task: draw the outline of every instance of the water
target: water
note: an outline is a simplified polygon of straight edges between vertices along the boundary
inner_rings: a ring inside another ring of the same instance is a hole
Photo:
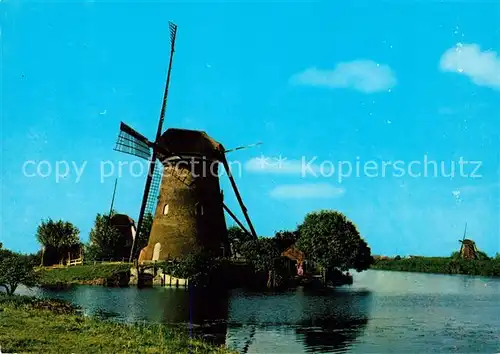
[[[30,292],[40,296],[61,298],[83,306],[85,313],[127,322],[142,321],[184,326],[196,333],[204,333],[207,339],[230,347],[243,353],[304,353],[308,352],[411,353],[445,352],[460,353],[500,353],[500,279],[475,277],[377,271],[371,270],[354,275],[354,285],[330,291],[310,292],[301,288],[284,292],[257,293],[240,290],[225,292],[190,292],[180,289],[159,288],[147,289],[80,286],[70,290],[54,292],[35,289]]]

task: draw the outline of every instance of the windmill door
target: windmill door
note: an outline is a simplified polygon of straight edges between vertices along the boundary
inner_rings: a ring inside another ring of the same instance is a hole
[[[156,243],[154,247],[153,256],[152,260],[154,261],[158,261],[160,256],[161,246],[160,242]]]

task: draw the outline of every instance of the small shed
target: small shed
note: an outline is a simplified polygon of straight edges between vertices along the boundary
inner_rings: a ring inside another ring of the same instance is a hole
[[[283,251],[281,255],[290,259],[299,262],[297,263],[301,263],[305,260],[305,256],[304,253],[297,248],[294,243],[294,245],[289,246],[285,251]]]
[[[288,268],[291,269],[293,263],[296,268],[296,274],[298,275],[302,275],[304,274],[305,256],[303,252],[298,249],[295,245],[292,245],[280,254],[282,257],[286,257],[289,261],[288,264]]]

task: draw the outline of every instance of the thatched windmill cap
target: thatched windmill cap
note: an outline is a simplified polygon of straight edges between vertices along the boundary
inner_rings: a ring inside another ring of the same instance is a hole
[[[125,226],[129,227],[133,225],[134,225],[134,221],[132,218],[125,214],[115,214],[111,217],[110,221],[112,225],[117,226]]]
[[[166,130],[159,140],[159,144],[165,148],[170,152],[170,156],[163,156],[162,160],[174,156],[190,157],[191,156],[202,156],[207,159],[219,161],[224,153],[224,147],[220,143],[216,141],[203,131],[171,128]]]
[[[464,244],[469,245],[473,245],[476,243],[473,240],[469,239],[463,239],[465,240],[461,240],[459,241],[463,243]]]

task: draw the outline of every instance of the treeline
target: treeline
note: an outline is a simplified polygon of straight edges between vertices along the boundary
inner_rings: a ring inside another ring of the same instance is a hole
[[[41,251],[31,254],[22,254],[4,248],[0,241],[0,293],[12,294],[21,283],[29,287],[41,283],[61,282],[65,280],[50,279],[50,274],[58,277],[61,273],[51,273],[40,271],[35,271],[35,267],[57,265],[55,264],[67,265],[70,261],[79,260],[83,263],[91,263],[95,261],[113,261],[128,260],[132,244],[131,233],[127,236],[110,221],[117,212],[113,211],[109,214],[97,214],[93,227],[90,232],[88,242],[84,243],[80,238],[80,231],[75,225],[68,221],[47,219],[42,221],[37,228],[35,236],[41,247]],[[72,272],[72,277],[81,280],[91,280],[95,278],[107,279],[112,276],[107,276],[108,268],[112,271],[113,275],[120,272],[119,268],[102,267],[103,275],[96,273],[94,269],[80,267],[76,272]],[[152,214],[145,214],[142,231],[136,237],[135,258],[147,243],[153,219]]]
[[[111,221],[116,212],[113,211],[109,214],[97,214],[87,243],[82,242],[80,236],[80,231],[75,225],[70,222],[61,220],[56,221],[51,219],[42,220],[37,229],[36,238],[41,247],[41,251],[34,256],[38,261],[38,265],[45,266],[49,266],[55,264],[67,264],[68,261],[80,258],[87,262],[107,260],[128,260],[130,254],[132,239],[127,239],[127,235],[114,225]],[[144,215],[143,227],[140,233],[136,235],[135,254],[136,257],[141,249],[147,245],[149,233],[153,222],[153,216],[149,214]]]
[[[314,264],[315,270],[323,273],[326,281],[335,281],[351,268],[360,271],[368,269],[373,261],[370,248],[366,242],[361,236],[354,223],[346,218],[341,212],[330,210],[323,210],[307,214],[301,224],[294,230],[287,230],[276,232],[274,237],[262,237],[256,240],[252,239],[249,235],[239,228],[234,226],[229,229],[229,240],[234,254],[252,264],[256,271],[268,274],[268,287],[272,279],[289,276],[286,263],[281,255],[287,248],[293,245],[304,254],[306,262],[310,265]]]
[[[417,272],[426,273],[449,274],[477,275],[480,276],[500,276],[500,256],[498,253],[495,258],[488,259],[466,260],[455,257],[421,257],[385,259],[376,259],[371,266],[372,269],[395,271]]]
[[[368,269],[373,261],[370,248],[358,231],[354,223],[349,220],[340,212],[332,210],[323,210],[307,214],[302,223],[294,230],[279,231],[272,237],[260,237],[256,240],[243,230],[235,226],[228,228],[229,240],[232,250],[233,259],[222,259],[208,254],[193,254],[183,259],[164,263],[165,271],[175,276],[192,280],[200,279],[200,283],[210,277],[210,273],[221,273],[220,266],[225,267],[236,259],[244,260],[245,264],[249,265],[260,275],[264,274],[269,285],[271,280],[297,275],[297,271],[286,257],[281,256],[283,252],[292,245],[304,254],[308,271],[321,271],[326,281],[332,276],[332,282],[338,276],[343,277],[348,270],[353,269],[360,271]],[[130,248],[125,247],[129,241],[124,233],[114,226],[111,221],[116,212],[97,215],[87,243],[81,242],[79,229],[71,223],[66,221],[43,220],[37,228],[36,238],[42,247],[40,252],[29,258],[29,263],[44,266],[56,264],[67,264],[76,259],[91,263],[95,260],[128,260]],[[146,246],[154,217],[150,214],[145,216],[144,227],[137,236],[134,259],[136,258],[140,249]]]

